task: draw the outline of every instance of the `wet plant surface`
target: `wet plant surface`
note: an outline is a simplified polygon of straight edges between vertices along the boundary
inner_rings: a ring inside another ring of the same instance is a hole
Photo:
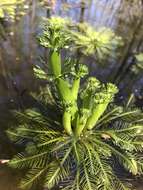
[[[7,21],[3,22],[5,30],[0,43],[0,121],[1,125],[0,140],[0,152],[1,154],[0,159],[9,159],[17,150],[6,136],[5,131],[10,125],[14,118],[9,110],[15,109],[19,110],[32,107],[33,102],[29,96],[29,93],[38,91],[41,83],[35,77],[33,71],[33,65],[37,64],[41,65],[40,61],[46,60],[47,56],[47,52],[38,45],[36,37],[41,31],[39,25],[41,16],[59,15],[65,17],[67,16],[77,21],[83,22],[85,21],[93,25],[97,28],[102,27],[107,27],[112,28],[115,33],[123,38],[124,44],[118,51],[118,55],[115,55],[116,58],[110,57],[101,63],[94,58],[89,56],[86,60],[87,64],[90,62],[90,75],[94,75],[104,82],[115,82],[120,89],[119,95],[117,101],[121,103],[128,98],[129,94],[134,93],[135,95],[135,101],[137,106],[142,107],[143,93],[143,70],[141,69],[137,73],[132,70],[132,65],[136,64],[135,55],[143,52],[143,5],[141,0],[137,1],[119,0],[88,0],[90,1],[61,0],[53,1],[50,9],[46,4],[40,5],[38,4],[38,0],[31,1],[27,1],[30,8],[26,10],[26,14],[19,19],[19,18],[12,24]],[[16,190],[17,182],[19,178],[19,174],[2,165],[0,167],[0,190]],[[143,189],[141,181],[134,182],[138,190],[142,190]],[[112,55],[117,54],[113,50]],[[80,58],[84,60],[84,56]]]

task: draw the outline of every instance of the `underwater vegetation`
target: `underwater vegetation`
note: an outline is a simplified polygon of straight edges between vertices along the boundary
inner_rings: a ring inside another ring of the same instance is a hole
[[[10,20],[14,20],[16,13],[16,9],[19,8],[19,9],[23,7],[24,9],[24,5],[23,4],[25,0],[1,0],[0,3],[0,18],[4,18],[6,17],[12,19]]]
[[[132,104],[132,98],[122,106],[116,105],[115,97],[118,92],[117,86],[111,83],[104,83],[93,76],[88,76],[89,72],[88,65],[83,64],[80,60],[74,58],[72,55],[78,51],[85,55],[92,55],[101,60],[107,56],[115,49],[122,44],[122,39],[114,34],[112,30],[104,28],[97,31],[89,25],[83,26],[83,24],[73,24],[72,21],[58,17],[52,17],[44,21],[43,33],[38,38],[41,45],[49,50],[48,59],[49,64],[45,63],[42,67],[36,66],[34,69],[35,76],[40,80],[46,81],[47,85],[41,89],[39,94],[32,94],[35,104],[32,109],[28,109],[20,112],[14,111],[18,122],[7,131],[8,136],[18,145],[23,146],[24,150],[12,158],[8,165],[17,169],[24,170],[25,174],[21,180],[20,187],[27,190],[37,186],[40,183],[44,187],[51,189],[56,188],[64,190],[128,190],[132,188],[127,178],[129,176],[140,176],[143,172],[143,163],[142,159],[143,143],[142,139],[143,131],[143,113]],[[67,55],[63,58],[62,54],[63,50]],[[136,57],[139,62],[141,57]]]
[[[135,55],[136,60],[136,64],[132,66],[132,71],[136,74],[140,73],[143,69],[143,53],[139,53],[141,54]]]

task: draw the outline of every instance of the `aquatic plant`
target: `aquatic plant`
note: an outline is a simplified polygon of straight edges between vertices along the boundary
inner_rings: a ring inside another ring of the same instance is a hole
[[[114,53],[115,55],[115,50],[123,45],[123,41],[121,37],[116,35],[110,28],[103,27],[99,29],[96,29],[92,26],[86,23],[75,23],[67,18],[55,17],[50,18],[52,19],[43,19],[44,31],[43,36],[39,39],[41,40],[41,44],[45,47],[51,47],[51,41],[49,38],[50,34],[51,36],[51,30],[54,34],[55,32],[55,38],[53,43],[52,41],[52,45],[54,45],[54,48],[59,47],[67,48],[71,51],[77,50],[87,56],[94,56],[99,60],[101,60],[107,58],[107,56],[113,56]],[[57,45],[54,44],[57,43]],[[45,40],[48,39],[50,40]]]
[[[47,48],[51,48],[51,50],[55,50],[58,51],[58,49],[65,48],[66,46],[66,45],[70,44],[71,40],[71,37],[68,32],[69,31],[68,26],[70,24],[70,20],[69,19],[65,19],[60,17],[51,17],[51,19],[45,19],[44,17],[42,25],[43,29],[43,35],[39,37],[40,43],[41,45]]]
[[[103,27],[96,30],[95,29],[95,28],[86,23],[78,24],[79,32],[73,32],[73,34],[75,38],[75,44],[76,44],[78,48],[80,48],[82,52],[86,55],[95,55],[98,59],[102,59],[105,58],[110,55],[111,56],[115,50],[119,47],[123,45],[123,43],[122,38],[116,35],[115,34],[110,28]]]
[[[4,23],[8,21],[12,21],[13,23],[17,18],[17,20],[22,16],[25,14],[25,9],[26,7],[29,8],[26,6],[25,5],[27,4],[24,4],[25,0],[1,0],[0,3],[0,40],[2,39],[6,39],[6,35],[7,31],[5,29],[5,25]]]
[[[143,68],[143,53],[142,53],[135,55],[136,62],[135,65],[132,66],[132,71],[136,74],[140,74],[138,73],[142,72]]]
[[[16,12],[17,5],[18,6],[22,5],[22,3],[26,0],[1,0],[0,3],[0,18],[4,18],[6,16],[9,18],[13,20],[15,16]]]
[[[50,9],[54,9],[54,8],[56,4],[56,0],[46,0],[48,1],[43,0],[39,0],[39,1],[41,5]]]
[[[49,60],[49,73],[37,66],[34,71],[37,78],[47,80],[47,86],[41,89],[41,93],[33,96],[35,103],[32,109],[28,109],[22,112],[14,112],[18,120],[17,124],[10,129],[7,133],[15,143],[24,145],[24,151],[15,156],[9,163],[9,166],[20,169],[25,169],[26,173],[21,182],[21,188],[28,189],[40,183],[49,189],[57,187],[63,190],[126,190],[130,189],[126,180],[126,174],[139,175],[143,173],[143,165],[141,153],[143,149],[142,134],[143,136],[143,115],[140,111],[130,106],[128,102],[126,107],[117,106],[114,102],[118,89],[114,84],[109,83],[105,84],[94,77],[88,77],[82,85],[81,78],[85,77],[88,73],[87,65],[79,64],[71,59],[69,59],[68,63],[61,59],[61,50],[71,42],[71,38],[64,38],[63,25],[59,24],[56,27],[49,22],[49,24],[40,39],[40,43],[46,47],[50,47]],[[68,66],[67,70],[64,68]]]

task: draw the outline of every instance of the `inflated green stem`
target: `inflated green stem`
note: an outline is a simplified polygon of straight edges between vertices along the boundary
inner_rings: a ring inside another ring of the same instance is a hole
[[[71,100],[71,90],[69,86],[69,83],[67,81],[60,78],[57,78],[56,80],[56,84],[58,91],[59,94],[62,101],[66,102],[64,103],[69,103]]]
[[[71,100],[73,105],[71,110],[72,116],[72,125],[75,126],[76,114],[77,116],[78,108],[77,101],[78,95],[80,84],[80,78],[75,78],[72,85],[71,92]]]
[[[73,131],[72,133],[71,122],[71,113],[67,111],[65,111],[63,115],[63,125],[65,130],[67,134],[72,135]]]
[[[88,118],[86,126],[88,129],[92,129],[96,124],[98,120],[103,114],[107,108],[107,107],[114,97],[114,96],[118,91],[117,87],[114,85],[110,83],[109,84],[108,82],[107,87],[103,86],[100,92],[95,95],[95,104],[92,109],[92,113],[90,117]]]
[[[78,94],[79,90],[80,82],[80,78],[76,78],[73,82],[72,91],[72,96],[75,101],[77,101]]]
[[[102,115],[106,109],[109,103],[108,101],[107,103],[103,103],[98,105],[94,108],[93,108],[92,112],[92,116],[90,117],[89,118],[87,121],[86,125],[88,129],[92,129],[96,124],[98,120]]]
[[[82,114],[79,114],[77,118],[76,126],[75,130],[75,134],[77,137],[80,136],[80,135],[82,132],[86,124],[88,118],[89,112],[90,111],[86,109],[82,109]]]
[[[70,100],[71,96],[71,91],[69,85],[69,83],[61,78],[60,79],[61,73],[61,56],[59,52],[55,50],[52,50],[50,53],[50,68],[52,72],[52,73],[56,79],[56,84],[58,92],[62,101],[68,102]]]
[[[75,128],[76,124],[75,126],[76,121],[75,121],[77,118],[77,112],[78,108],[77,104],[77,100],[80,86],[80,82],[81,78],[82,78],[86,75],[88,74],[88,69],[86,65],[83,65],[79,64],[76,69],[76,73],[75,73],[76,75],[72,85],[72,90],[71,88],[72,95],[71,93],[72,97],[73,105],[74,105],[72,109],[72,123]]]
[[[50,52],[50,68],[52,72],[52,73],[56,79],[56,87],[58,91],[59,96],[61,101],[65,103],[63,104],[70,104],[71,102],[71,90],[69,86],[69,83],[65,80],[61,78],[60,79],[61,73],[61,57],[60,53],[54,50]],[[67,134],[71,135],[72,134],[71,121],[71,111],[67,111],[65,108],[63,115],[63,124],[64,128],[67,133]]]
[[[55,50],[54,50],[50,52],[50,68],[52,72],[55,77],[59,77],[61,74],[61,56],[59,52]]]
[[[84,77],[84,76],[88,74],[88,69],[86,65],[83,65],[79,64],[77,69],[75,78],[73,82],[72,89],[72,96],[75,101],[77,101],[78,94],[80,85],[80,79]]]
[[[92,77],[90,77],[87,82],[86,85],[85,89],[81,92],[82,105],[80,110],[80,114],[78,115],[76,125],[75,132],[76,136],[80,136],[80,135],[84,129],[86,125],[87,120],[90,114],[93,102],[93,95],[95,95],[95,93],[100,87],[100,83],[96,78]]]

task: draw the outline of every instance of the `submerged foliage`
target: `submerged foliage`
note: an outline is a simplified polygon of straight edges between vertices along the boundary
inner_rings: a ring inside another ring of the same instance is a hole
[[[24,112],[15,112],[19,123],[7,132],[9,136],[16,144],[24,144],[25,149],[11,160],[9,164],[12,167],[27,170],[25,177],[21,181],[21,188],[25,189],[29,189],[41,182],[45,188],[51,189],[57,187],[63,190],[126,190],[131,189],[125,179],[125,174],[138,175],[143,174],[143,165],[141,153],[143,149],[142,137],[143,133],[143,114],[138,110],[134,108],[130,108],[129,102],[125,108],[115,105],[114,100],[118,90],[114,84],[109,83],[105,84],[94,77],[88,77],[82,85],[80,80],[88,74],[87,66],[80,64],[70,59],[68,63],[64,63],[61,59],[61,49],[74,40],[64,38],[65,33],[60,32],[64,30],[63,22],[59,22],[59,26],[55,24],[51,25],[51,19],[43,35],[40,39],[40,43],[46,47],[50,47],[49,58],[49,62],[50,74],[39,67],[34,68],[35,75],[39,78],[47,80],[48,84],[41,92],[39,95],[34,95],[35,105],[32,109],[25,110]],[[59,40],[65,40],[63,45]],[[49,81],[49,74],[52,80]],[[67,64],[69,69],[66,70]],[[121,176],[121,170],[123,171]]]
[[[118,36],[109,28],[101,28],[96,30],[95,28],[90,25],[86,23],[75,23],[68,19],[66,19],[59,17],[53,17],[50,19],[45,19],[44,24],[45,22],[43,35],[40,38],[41,43],[44,47],[57,48],[66,48],[79,50],[85,55],[92,55],[96,56],[99,60],[101,60],[110,55],[110,56],[114,53],[117,48],[123,45],[123,43],[122,38]],[[54,35],[53,42],[49,37],[52,35]]]
[[[71,40],[70,36],[68,34],[68,25],[70,24],[70,20],[61,18],[62,17],[53,17],[50,19],[44,19],[43,23],[44,27],[43,35],[40,38],[40,44],[45,47],[49,47],[49,48],[57,50],[62,48],[66,46]]]
[[[105,28],[105,27],[95,30],[93,27],[86,23],[81,23],[83,24],[79,24],[79,31],[81,32],[74,33],[75,38],[75,42],[77,46],[77,47],[81,48],[82,52],[86,55],[94,55],[94,54],[100,59],[102,59],[112,54],[119,46],[123,45],[123,42],[121,37],[115,35],[115,33],[109,28]]]
[[[143,116],[139,110],[125,110],[120,107],[110,105],[106,111],[91,130],[86,130],[78,137],[74,135],[68,135],[64,129],[61,119],[62,111],[56,106],[55,101],[50,92],[48,87],[38,96],[36,96],[37,106],[33,109],[27,110],[23,113],[16,113],[19,123],[19,127],[12,130],[8,131],[8,135],[18,144],[24,143],[26,145],[25,152],[20,153],[11,160],[10,165],[12,167],[21,169],[25,168],[28,170],[21,183],[21,188],[28,189],[40,182],[42,180],[45,187],[51,188],[59,185],[60,189],[75,190],[85,190],[83,189],[92,190],[100,189],[109,190],[115,189],[122,190],[129,189],[124,180],[125,180],[124,170],[120,174],[122,166],[127,171],[135,175],[141,174],[143,169],[142,157],[139,152],[141,152],[143,145],[141,137],[143,135],[142,126],[143,128],[142,120]],[[85,118],[81,114],[80,121]],[[86,112],[81,113],[86,115]]]
[[[135,56],[136,60],[136,64],[132,66],[132,71],[136,74],[137,74],[143,70],[143,53],[141,53]]]
[[[1,0],[0,3],[0,18],[4,18],[6,16],[12,19],[13,20],[15,16],[16,12],[17,5],[18,6],[22,5],[22,3],[26,0]]]

